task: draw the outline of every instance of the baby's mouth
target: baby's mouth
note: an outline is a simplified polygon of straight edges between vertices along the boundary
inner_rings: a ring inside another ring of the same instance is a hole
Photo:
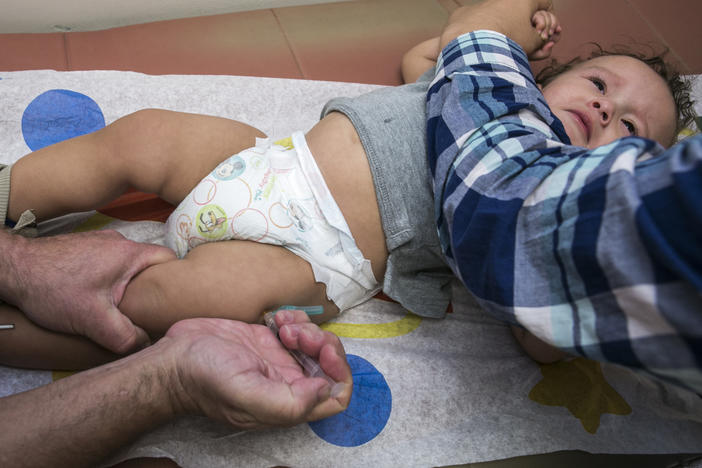
[[[584,114],[577,111],[570,111],[571,115],[572,115],[574,120],[584,134],[586,138],[586,142],[589,142],[591,134],[590,120],[587,115]]]

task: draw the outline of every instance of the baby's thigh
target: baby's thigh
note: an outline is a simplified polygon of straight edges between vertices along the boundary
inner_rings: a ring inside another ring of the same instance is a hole
[[[338,309],[326,296],[325,286],[315,281],[312,269],[308,262],[282,247],[247,241],[232,240],[203,244],[190,251],[184,259],[156,265],[144,271],[129,284],[120,308],[125,313],[136,323],[153,335],[163,334],[175,321],[193,317],[214,317],[235,319],[254,323],[260,321],[262,313],[285,305],[300,306],[323,306],[324,313],[310,317],[318,323],[338,315]]]
[[[119,158],[128,169],[129,181],[132,185],[146,191],[154,192],[170,203],[178,204],[196,184],[226,158],[254,145],[257,138],[266,137],[263,132],[245,123],[221,117],[170,111],[158,109],[147,109],[136,112],[116,121],[106,129],[106,141],[112,141]]]

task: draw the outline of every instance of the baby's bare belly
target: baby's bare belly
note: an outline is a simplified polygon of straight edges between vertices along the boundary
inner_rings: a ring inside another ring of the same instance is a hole
[[[374,275],[380,283],[383,279],[387,257],[387,251],[372,176],[365,151],[351,122],[342,113],[334,112],[325,117],[306,134],[307,143],[330,190],[343,214],[359,248],[371,263]]]

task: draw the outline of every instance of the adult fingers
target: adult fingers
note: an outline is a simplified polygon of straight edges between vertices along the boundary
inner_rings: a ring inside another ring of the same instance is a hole
[[[299,350],[306,354],[314,357],[318,356],[324,346],[329,345],[333,347],[340,356],[345,356],[343,347],[337,336],[332,333],[323,331],[316,325],[312,323],[289,323],[280,328],[279,336],[285,347],[289,349]]]
[[[285,310],[280,310],[275,313],[274,319],[279,328],[284,327],[282,326],[288,324],[301,323],[309,323],[311,322],[309,317],[304,311],[295,309],[283,309]]]
[[[334,396],[343,406],[347,405],[351,395],[352,383],[352,376],[343,346],[338,337],[329,332],[324,332],[315,325],[310,323],[290,324],[281,329],[280,338],[284,345],[289,349],[299,350],[303,353],[316,359],[323,371],[335,382],[345,384],[339,394],[339,388],[335,389]]]

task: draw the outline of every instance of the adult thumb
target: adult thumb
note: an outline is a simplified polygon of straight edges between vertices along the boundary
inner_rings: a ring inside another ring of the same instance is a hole
[[[107,310],[99,318],[99,323],[86,327],[85,335],[93,341],[109,350],[118,354],[122,354],[140,349],[150,344],[150,339],[147,333],[141,328],[137,326],[117,308],[113,306],[109,306]]]

